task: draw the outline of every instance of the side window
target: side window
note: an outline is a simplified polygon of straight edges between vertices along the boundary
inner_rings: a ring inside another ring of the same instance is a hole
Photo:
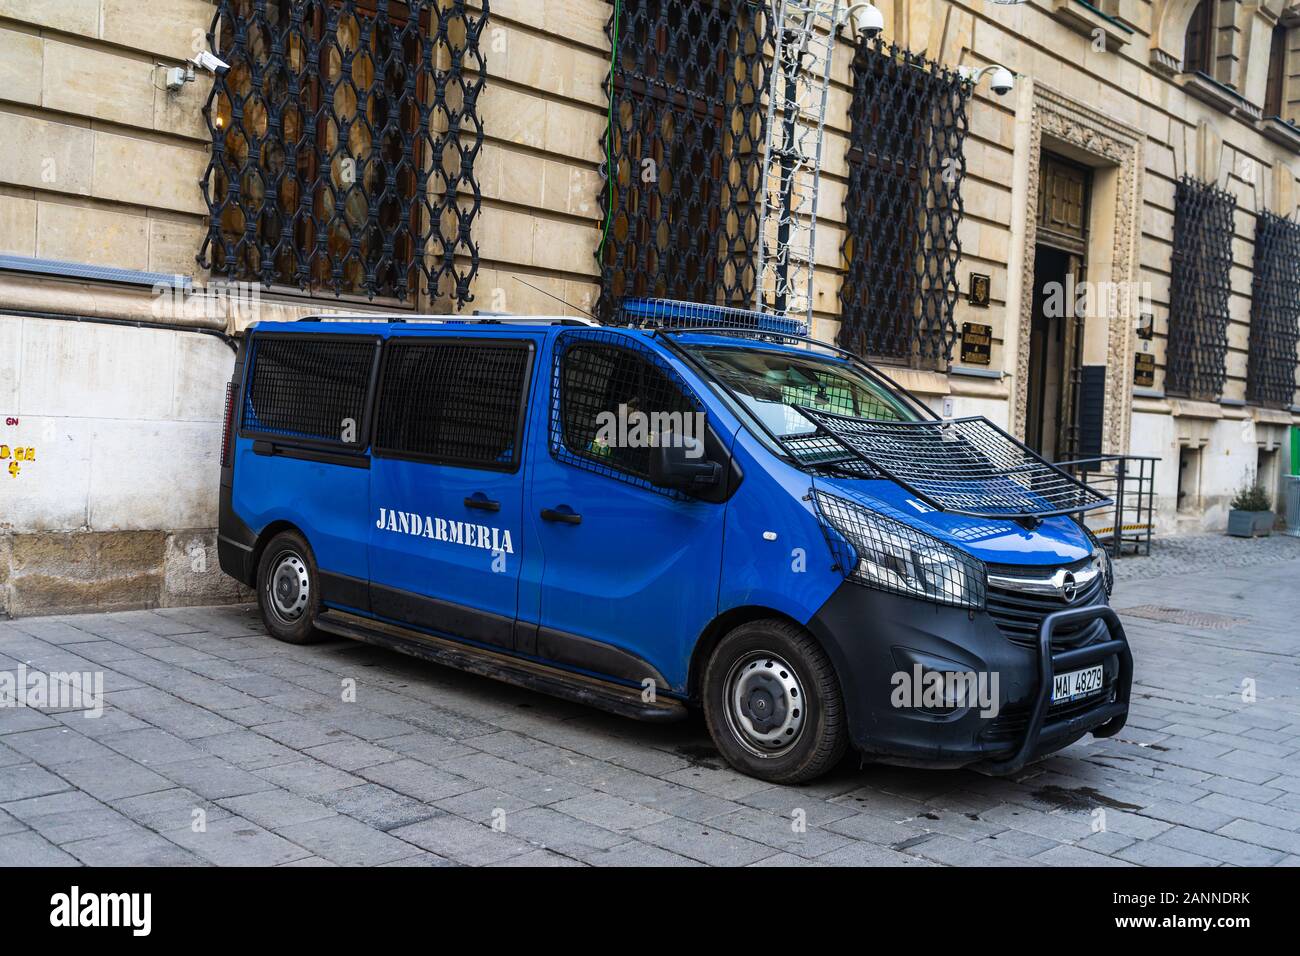
[[[519,466],[523,419],[522,412],[532,354],[532,344],[522,341],[467,342],[463,340],[399,339],[388,342],[380,387],[375,445],[376,454],[458,466],[513,471]]]
[[[678,494],[649,483],[651,447],[664,430],[703,438],[704,412],[699,402],[671,368],[660,363],[653,353],[631,340],[619,344],[591,339],[561,337],[555,373],[551,444],[553,454],[562,461],[674,496]]]
[[[378,339],[326,335],[322,336],[254,334],[250,370],[241,419],[243,433],[316,444],[365,447],[367,401],[378,350]]]

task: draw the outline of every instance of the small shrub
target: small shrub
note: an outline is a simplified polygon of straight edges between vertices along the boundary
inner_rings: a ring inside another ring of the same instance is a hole
[[[1231,503],[1231,508],[1235,510],[1261,512],[1271,510],[1271,499],[1269,494],[1257,481],[1255,475],[1251,473],[1245,485],[1238,490]]]

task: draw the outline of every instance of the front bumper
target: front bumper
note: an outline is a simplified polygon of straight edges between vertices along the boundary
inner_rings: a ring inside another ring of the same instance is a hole
[[[1037,646],[1024,646],[1009,640],[989,615],[884,593],[845,581],[807,624],[834,662],[845,699],[851,740],[864,757],[880,762],[940,768],[974,765],[991,773],[1012,773],[1034,759],[1063,748],[1091,731],[1096,736],[1113,736],[1126,721],[1132,677],[1132,658],[1123,629],[1113,610],[1103,603],[1048,614],[1039,625]],[[911,675],[920,670],[985,675],[985,688],[997,694],[986,699],[987,712],[978,704],[947,709],[900,705],[896,693],[902,674]],[[1053,676],[1099,663],[1103,666],[1103,691],[1078,701],[1052,705]],[[1083,628],[1089,636],[1080,646],[1066,647],[1051,638],[1059,629],[1099,618],[1105,629]]]

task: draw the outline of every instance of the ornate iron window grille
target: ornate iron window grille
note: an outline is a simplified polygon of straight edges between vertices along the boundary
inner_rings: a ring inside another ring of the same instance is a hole
[[[859,41],[853,62],[850,143],[848,153],[849,177],[845,203],[846,229],[842,252],[847,271],[840,290],[841,320],[838,344],[858,354],[916,366],[947,367],[959,332],[952,316],[959,291],[956,270],[961,252],[958,230],[963,210],[960,188],[966,170],[962,144],[968,131],[967,108],[972,86],[957,73],[914,53],[877,39]]]
[[[469,287],[478,267],[478,250],[470,232],[482,198],[473,167],[484,136],[476,105],[486,75],[479,41],[488,16],[488,0],[476,16],[465,0],[219,0],[207,42],[232,68],[217,76],[204,111],[212,141],[212,156],[201,184],[209,212],[209,228],[196,261],[217,276],[343,295],[415,299],[421,287],[429,298],[450,297],[459,307],[472,300]]]
[[[1235,196],[1214,186],[1184,175],[1176,185],[1171,280],[1169,328],[1166,356],[1165,393],[1209,401],[1220,398],[1226,375],[1225,366],[1234,226]]]
[[[605,183],[600,196],[604,233],[597,252],[602,281],[596,313],[605,321],[618,322],[617,302],[626,296],[667,297],[712,304],[748,305],[754,299],[761,227],[761,180],[765,119],[763,100],[771,72],[772,14],[767,5],[748,0],[622,0],[613,4],[607,29],[615,55],[606,88],[610,116],[602,143]]]
[[[1300,224],[1267,212],[1259,212],[1257,216],[1246,397],[1251,404],[1286,409],[1294,403],[1296,389],[1297,343],[1300,339]]]

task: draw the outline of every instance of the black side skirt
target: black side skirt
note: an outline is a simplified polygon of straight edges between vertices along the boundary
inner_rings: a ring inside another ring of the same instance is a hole
[[[670,722],[685,718],[688,710],[681,701],[660,695],[652,702],[643,701],[641,690],[491,650],[466,644],[334,609],[328,609],[318,616],[316,627],[328,633],[395,650],[416,657],[607,711],[622,716],[652,722]]]

